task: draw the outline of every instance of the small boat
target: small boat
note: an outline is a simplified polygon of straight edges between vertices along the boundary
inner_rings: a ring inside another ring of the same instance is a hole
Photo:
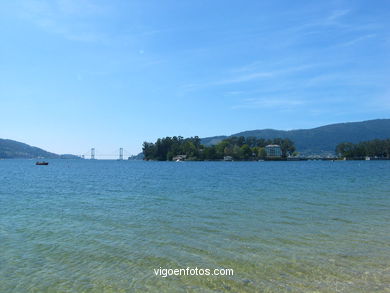
[[[36,162],[35,166],[36,165],[47,165],[50,163],[46,162],[42,161],[43,162]]]

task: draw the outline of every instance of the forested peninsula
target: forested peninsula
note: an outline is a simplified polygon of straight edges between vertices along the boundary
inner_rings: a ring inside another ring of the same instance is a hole
[[[232,160],[243,161],[257,160],[266,158],[266,152],[265,147],[268,145],[279,145],[282,153],[282,158],[295,154],[295,147],[293,142],[287,138],[266,139],[253,137],[230,137],[223,140],[215,145],[207,146],[201,144],[201,139],[197,136],[188,138],[184,138],[180,136],[160,138],[154,143],[144,141],[142,149],[145,160],[170,161],[179,156],[188,160],[198,161],[211,160],[222,160],[227,157],[231,157]]]

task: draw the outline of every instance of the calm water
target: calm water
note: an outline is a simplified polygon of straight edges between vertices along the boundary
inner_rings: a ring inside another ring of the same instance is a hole
[[[0,292],[301,292],[390,292],[390,161],[347,162],[156,162],[52,160],[48,166],[35,166],[31,160],[2,160],[0,164]],[[155,276],[153,269],[164,268],[233,268],[234,276],[173,276],[165,278]]]

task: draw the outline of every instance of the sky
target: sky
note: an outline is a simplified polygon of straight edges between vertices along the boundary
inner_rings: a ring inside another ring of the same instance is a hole
[[[228,135],[242,131],[269,128],[284,130],[310,128],[332,123],[356,121],[390,117],[390,1],[283,1],[155,0],[127,1],[69,0],[27,1],[2,1],[0,8],[0,138],[14,139],[58,153],[88,154],[91,147],[95,147],[97,156],[116,154],[122,146],[126,155],[140,153],[143,141],[154,141],[160,137],[179,135],[205,137],[219,135]]]

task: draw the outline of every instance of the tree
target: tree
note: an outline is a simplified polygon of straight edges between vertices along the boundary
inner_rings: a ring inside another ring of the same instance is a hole
[[[352,157],[354,153],[354,145],[351,143],[346,142],[344,143],[340,143],[340,144],[336,146],[336,154],[343,157]]]
[[[242,147],[241,145],[240,151],[241,155],[244,160],[250,160],[248,159],[252,158],[252,154],[253,152],[250,147],[246,144],[245,143]]]
[[[260,159],[265,159],[266,157],[266,152],[265,147],[256,147],[257,153],[257,158]]]
[[[153,143],[145,142],[143,144],[142,150],[144,155],[144,159],[146,160],[153,159],[155,157],[156,149],[154,144]]]
[[[344,142],[337,145],[336,149],[336,153],[340,156],[348,158],[362,158],[367,156],[372,157],[388,158],[390,155],[390,139],[383,140],[375,139],[376,140],[366,141],[355,144],[348,142]]]

